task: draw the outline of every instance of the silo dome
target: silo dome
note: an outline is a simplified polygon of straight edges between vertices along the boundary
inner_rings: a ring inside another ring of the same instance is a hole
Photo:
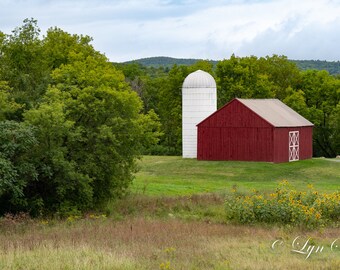
[[[214,79],[210,74],[206,72],[201,70],[198,70],[188,75],[185,79],[183,83],[183,88],[216,88],[216,83]]]
[[[201,70],[197,70],[186,77],[182,86],[182,142],[183,158],[197,158],[197,129],[196,125],[217,110],[217,102],[216,83],[213,77],[208,73]]]

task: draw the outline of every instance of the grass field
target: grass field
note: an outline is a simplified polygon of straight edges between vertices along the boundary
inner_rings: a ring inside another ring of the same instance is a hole
[[[144,156],[140,163],[141,170],[137,174],[132,188],[133,192],[143,193],[147,195],[156,196],[171,196],[186,195],[209,192],[221,192],[230,190],[234,186],[245,191],[255,189],[261,191],[270,191],[274,190],[278,182],[283,180],[287,180],[295,187],[299,190],[305,189],[308,184],[313,184],[317,190],[327,192],[332,192],[340,190],[340,162],[336,162],[323,159],[312,159],[295,162],[275,164],[260,162],[234,162],[212,161],[198,161],[194,159],[184,159],[177,157]]]
[[[131,188],[131,193],[122,200],[111,202],[103,212],[88,213],[81,217],[71,216],[66,220],[47,219],[48,220],[9,216],[0,219],[0,269],[52,270],[57,269],[120,269],[124,270],[137,269],[201,269],[205,270],[244,269],[340,269],[340,224],[330,227],[322,227],[316,230],[309,230],[299,227],[260,224],[248,225],[236,225],[226,221],[224,200],[231,188],[236,187],[245,192],[255,189],[262,193],[272,191],[276,188],[279,181],[285,179],[298,189],[303,190],[309,184],[313,184],[317,190],[324,192],[340,191],[340,162],[317,159],[281,164],[245,162],[204,162],[176,157],[156,157],[146,156],[139,162],[140,169]],[[309,239],[308,245],[324,247],[322,251],[313,252],[307,260],[307,255],[293,252],[292,243],[297,236],[302,245]],[[272,243],[277,240],[277,244],[272,249]]]
[[[331,245],[339,235],[339,231],[335,229],[325,229],[321,231],[308,232],[295,229],[291,230],[276,228],[268,228],[214,224],[193,221],[187,222],[172,218],[165,219],[128,218],[121,221],[114,221],[110,219],[85,219],[70,223],[64,222],[52,225],[37,222],[26,224],[24,230],[21,226],[8,228],[0,233],[0,269],[51,270],[58,269],[120,269],[124,270],[137,269],[180,269],[184,270],[195,269],[209,270],[238,269],[340,269],[340,250],[331,249]],[[304,254],[293,253],[291,244],[296,236],[301,236],[301,243],[312,237],[310,244],[324,247],[323,252],[314,252],[307,260]],[[277,240],[283,241],[272,249],[272,243]]]

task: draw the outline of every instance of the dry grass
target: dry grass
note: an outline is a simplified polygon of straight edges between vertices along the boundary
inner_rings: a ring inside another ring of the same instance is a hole
[[[170,269],[318,269],[340,269],[340,252],[330,252],[330,243],[339,237],[339,229],[325,229],[321,231],[307,232],[296,230],[288,231],[284,229],[215,224],[199,221],[186,222],[173,218],[160,219],[134,218],[128,218],[122,221],[114,221],[110,219],[85,219],[72,222],[61,222],[51,225],[41,221],[27,222],[24,227],[18,223],[11,227],[1,227],[0,240],[0,269]],[[316,244],[326,246],[323,253],[314,254],[307,260],[301,255],[291,253],[289,245],[297,235],[312,237]],[[273,251],[270,246],[275,239],[283,239],[286,243],[279,249]]]

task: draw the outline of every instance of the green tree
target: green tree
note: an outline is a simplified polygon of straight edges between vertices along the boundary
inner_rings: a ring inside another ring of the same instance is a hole
[[[13,90],[13,95],[17,103],[25,104],[26,108],[30,108],[36,103],[46,90],[49,82],[49,75],[50,71],[47,67],[43,55],[42,41],[39,38],[40,30],[37,25],[37,21],[33,19],[25,19],[22,26],[14,29],[10,35],[0,35],[1,50],[0,65],[0,79],[7,81]]]
[[[90,43],[92,41],[92,37],[74,34],[72,35],[68,33],[57,27],[49,28],[46,35],[42,41],[42,47],[43,51],[42,56],[48,67],[53,70],[59,67],[63,64],[64,65],[71,63],[74,59],[74,55],[82,56],[84,60],[87,56],[98,56],[101,54],[96,51]]]
[[[159,143],[160,139],[164,134],[162,130],[162,128],[159,117],[154,111],[152,108],[147,114],[142,114],[139,119],[138,124],[141,128],[142,133],[139,133],[140,139],[142,143],[142,153],[145,154],[153,154],[153,153],[157,147],[158,142]]]
[[[300,73],[295,64],[291,62],[284,56],[279,56],[275,55],[258,58],[254,56],[241,58],[233,55],[228,59],[218,63],[216,71],[218,88],[218,103],[220,107],[235,97],[244,98],[277,98],[282,100],[291,94],[291,90],[295,89],[300,80]]]
[[[88,56],[84,59],[84,55],[74,54],[71,63],[54,70],[52,74],[54,88],[61,92],[66,113],[67,119],[73,122],[78,135],[67,142],[68,154],[69,159],[76,162],[78,170],[92,179],[91,185],[93,193],[93,200],[96,205],[112,197],[118,197],[123,194],[132,180],[135,169],[135,162],[145,145],[152,140],[157,140],[158,134],[149,132],[148,128],[152,126],[154,118],[150,115],[146,116],[141,115],[142,104],[136,93],[131,90],[125,82],[123,74],[112,66],[103,55]],[[145,125],[148,121],[150,125]]]
[[[336,115],[335,111],[340,99],[340,80],[332,76],[326,71],[309,70],[309,71],[302,72],[302,78],[298,87],[303,90],[305,97],[306,104],[308,108],[308,119],[315,124],[313,139],[314,143],[314,154],[318,156],[323,155],[321,156],[333,157],[340,151],[337,147],[336,136],[333,135],[336,130],[336,121],[330,119]]]
[[[275,98],[282,100],[287,97],[290,93],[291,89],[295,89],[301,78],[300,72],[296,65],[292,62],[288,60],[286,56],[272,55],[274,56],[267,56],[264,58],[262,57],[258,59],[261,73],[267,75],[270,82],[272,82],[274,86],[273,89],[275,96]]]
[[[182,96],[181,94],[182,90],[182,85],[185,78],[189,73],[188,67],[184,66],[178,66],[174,65],[171,69],[167,78],[163,80],[161,84],[159,89],[160,93],[159,112],[162,125],[162,131],[164,132],[164,136],[162,137],[161,144],[164,148],[164,152],[168,154],[177,155],[181,154],[182,132],[182,127],[181,123],[182,119],[182,106],[181,102]]]
[[[270,98],[275,96],[275,84],[270,79],[269,75],[262,71],[258,58],[254,56],[241,58],[232,55],[229,59],[218,62],[216,71],[218,91],[218,106],[220,107],[234,98]]]
[[[197,70],[201,70],[210,73],[214,78],[213,68],[213,64],[209,61],[204,60],[200,60],[195,63],[189,66],[188,67],[189,73],[193,72]]]
[[[8,85],[8,83],[4,81],[0,81],[0,121],[1,121],[14,118],[15,112],[21,108],[21,106],[15,102],[11,96],[11,89]]]
[[[311,118],[310,115],[310,113],[305,100],[305,93],[301,90],[297,91],[293,91],[293,89],[291,89],[289,90],[291,91],[287,90],[292,93],[286,97],[283,101],[283,102],[306,118]]]
[[[330,135],[330,141],[332,142],[332,146],[335,151],[336,155],[340,155],[340,101],[333,111],[330,117],[330,125],[332,128],[332,132]]]
[[[142,114],[143,107],[140,99],[125,81],[124,75],[111,64],[105,56],[94,50],[90,43],[92,39],[87,36],[70,35],[58,28],[50,28],[44,40],[39,39],[39,29],[35,20],[25,20],[23,26],[15,29],[11,35],[0,34],[0,121],[11,118],[16,112],[18,117],[12,117],[22,123],[3,121],[0,137],[1,141],[0,164],[0,198],[2,202],[10,200],[7,209],[28,211],[35,215],[48,212],[64,214],[73,213],[98,206],[110,199],[122,196],[131,182],[136,168],[136,161],[143,150],[157,143],[161,134],[159,120],[157,115],[151,108],[146,114]]]
[[[31,151],[31,157],[35,162],[38,174],[37,180],[28,184],[26,197],[33,197],[41,201],[41,207],[40,211],[68,213],[73,211],[84,210],[93,206],[92,190],[91,183],[92,179],[87,175],[78,170],[78,166],[77,162],[69,158],[70,153],[69,142],[81,138],[80,131],[76,129],[73,121],[67,119],[66,112],[65,95],[55,88],[50,88],[44,98],[44,101],[40,103],[38,108],[27,111],[24,115],[26,122],[36,128],[36,136],[39,142]]]

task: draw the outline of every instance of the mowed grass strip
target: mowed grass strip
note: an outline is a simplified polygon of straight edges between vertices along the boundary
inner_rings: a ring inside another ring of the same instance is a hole
[[[307,232],[299,230],[288,231],[277,228],[263,228],[255,226],[243,226],[225,225],[202,222],[187,222],[172,218],[164,219],[129,218],[119,222],[108,219],[104,220],[79,220],[73,223],[61,223],[53,225],[44,225],[33,223],[26,226],[24,232],[20,226],[17,230],[12,226],[0,234],[0,269],[147,269],[286,269],[340,269],[340,256],[339,250],[331,250],[330,245],[339,235],[339,230],[329,228],[322,231]],[[306,261],[306,255],[291,252],[291,244],[296,236],[301,236],[301,240],[311,238],[313,245],[320,245],[324,246],[322,253],[313,253]],[[271,249],[272,243],[280,239],[280,244]]]
[[[273,191],[281,180],[287,180],[298,190],[305,190],[308,184],[313,184],[316,189],[321,192],[330,192],[339,191],[340,187],[340,162],[324,159],[313,159],[287,163],[281,163],[277,164],[261,162],[243,162],[221,161],[198,161],[195,159],[183,159],[182,157],[166,156],[144,156],[139,163],[140,169],[132,186],[132,191],[154,196],[176,196],[189,195],[198,193],[227,191],[236,186],[241,190],[247,191],[255,189],[262,192]]]

